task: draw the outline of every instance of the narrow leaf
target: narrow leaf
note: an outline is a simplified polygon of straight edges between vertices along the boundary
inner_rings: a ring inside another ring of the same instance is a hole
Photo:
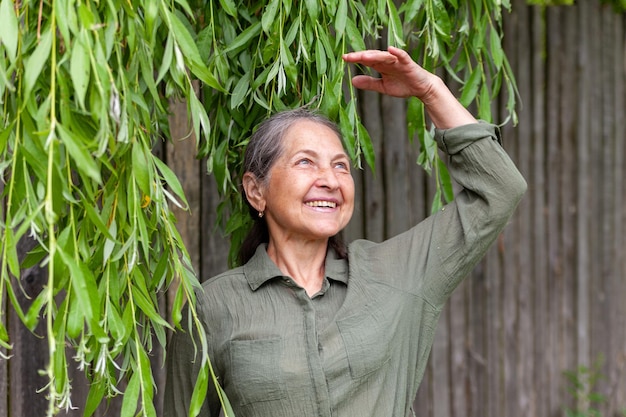
[[[146,195],[152,197],[152,190],[150,178],[148,159],[145,154],[142,144],[138,143],[135,143],[132,148],[132,169],[133,175],[141,191]]]
[[[168,186],[175,194],[178,198],[184,202],[185,206],[188,206],[183,187],[178,178],[170,168],[162,161],[158,158],[154,156],[153,160],[158,169],[165,180]]]
[[[83,416],[92,416],[96,410],[99,406],[104,396],[106,389],[106,385],[103,380],[99,380],[96,382],[91,384],[89,390],[87,397],[84,411]]]
[[[459,100],[463,105],[467,107],[474,99],[478,91],[481,79],[482,73],[482,68],[478,66],[475,67],[470,75],[469,79],[466,81],[462,91],[462,94]]]
[[[271,0],[264,10],[261,20],[263,31],[269,34],[271,28],[275,22],[276,15],[277,13],[280,0]]]
[[[203,366],[200,370],[194,387],[190,404],[190,408],[189,412],[190,416],[198,416],[205,400],[207,390],[208,386],[208,373],[207,366]]]
[[[235,3],[234,0],[219,0],[221,5],[225,12],[231,16],[236,18],[237,16],[237,8]]]
[[[97,165],[80,138],[60,124],[57,124],[58,133],[61,140],[66,147],[77,167],[80,172],[82,172],[100,184],[102,183],[100,171]]]
[[[310,20],[313,22],[317,22],[318,17],[319,13],[320,2],[317,1],[319,0],[305,0],[306,9],[307,9],[309,16]]]
[[[51,49],[52,40],[51,31],[49,30],[44,32],[39,40],[39,43],[35,50],[31,55],[25,67],[24,76],[24,90],[23,97],[30,97],[32,91],[43,69],[49,60]]]
[[[226,54],[231,52],[236,53],[240,49],[246,46],[252,39],[256,37],[261,33],[262,27],[261,22],[257,21],[242,32],[230,43],[224,51]]]
[[[131,377],[123,397],[123,400],[121,410],[121,417],[133,417],[137,409],[139,397],[140,389],[140,375],[135,371]]]
[[[18,37],[18,22],[14,7],[14,2],[11,0],[2,0],[0,3],[0,43],[4,45],[11,63],[15,62],[17,53]]]
[[[230,102],[230,106],[233,110],[241,105],[246,98],[249,90],[250,84],[249,78],[247,74],[241,77],[235,86],[232,93]]]
[[[347,11],[347,0],[340,0],[338,5],[337,10],[335,17],[335,29],[337,42],[339,42],[343,36],[345,31],[347,18],[348,18]]]
[[[89,47],[85,44],[87,36],[85,30],[83,29],[80,36],[76,38],[71,52],[70,69],[70,75],[75,92],[75,96],[81,108],[85,109],[85,97],[89,81],[90,73]]]

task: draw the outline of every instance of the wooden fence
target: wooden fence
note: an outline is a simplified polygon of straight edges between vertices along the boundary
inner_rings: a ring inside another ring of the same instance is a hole
[[[486,257],[453,295],[440,321],[426,375],[414,405],[418,416],[447,417],[551,417],[564,415],[564,407],[575,407],[563,372],[590,365],[600,356],[606,358],[597,373],[603,376],[592,389],[608,398],[598,406],[604,417],[622,416],[626,407],[626,186],[624,179],[626,112],[626,14],[617,14],[598,0],[580,0],[575,6],[544,9],[526,6],[524,0],[513,0],[513,12],[506,16],[504,45],[516,75],[523,107],[519,111],[519,125],[503,127],[505,147],[529,182],[529,190],[512,220]],[[405,101],[365,93],[361,108],[378,154],[376,175],[367,169],[355,176],[358,197],[354,218],[346,232],[348,239],[364,237],[377,242],[404,230],[427,216],[433,193],[431,180],[415,165],[418,150],[405,139]],[[195,161],[192,139],[177,141],[162,151],[165,160],[183,180],[192,213],[179,212],[179,228],[202,280],[225,269],[228,244],[213,228],[218,194],[201,161]],[[6,313],[15,355],[8,361],[0,360],[0,417],[45,416],[46,399],[35,392],[46,384],[37,372],[46,365],[46,341],[26,331],[10,310]],[[79,371],[75,371],[74,404],[79,408],[62,415],[81,416],[87,387]],[[27,293],[36,293],[46,280],[42,272],[35,269],[24,273],[23,284]],[[164,380],[161,351],[154,354],[157,389],[157,411],[160,407]],[[188,135],[183,105],[171,116],[172,127],[182,139]],[[120,401],[115,400],[99,409],[97,416],[118,416]],[[500,110],[504,103],[493,103]]]

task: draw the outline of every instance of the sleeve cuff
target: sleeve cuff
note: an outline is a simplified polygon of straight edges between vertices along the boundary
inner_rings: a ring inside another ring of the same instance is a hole
[[[452,155],[458,153],[466,147],[479,140],[489,137],[496,141],[498,144],[502,145],[501,137],[499,128],[495,125],[483,122],[476,123],[460,126],[449,129],[435,129],[435,139],[439,148],[447,154]]]

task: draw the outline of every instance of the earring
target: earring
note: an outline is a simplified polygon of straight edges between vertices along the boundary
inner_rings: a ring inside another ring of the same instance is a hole
[[[264,212],[263,211],[259,211],[258,213],[258,217],[261,218],[264,216]]]

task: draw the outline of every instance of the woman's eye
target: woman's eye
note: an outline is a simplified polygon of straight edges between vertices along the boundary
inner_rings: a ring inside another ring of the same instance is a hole
[[[305,158],[298,160],[297,163],[299,165],[308,165],[312,162],[309,159]]]
[[[347,170],[348,169],[348,165],[344,162],[337,162],[335,165],[336,168],[341,169]]]

